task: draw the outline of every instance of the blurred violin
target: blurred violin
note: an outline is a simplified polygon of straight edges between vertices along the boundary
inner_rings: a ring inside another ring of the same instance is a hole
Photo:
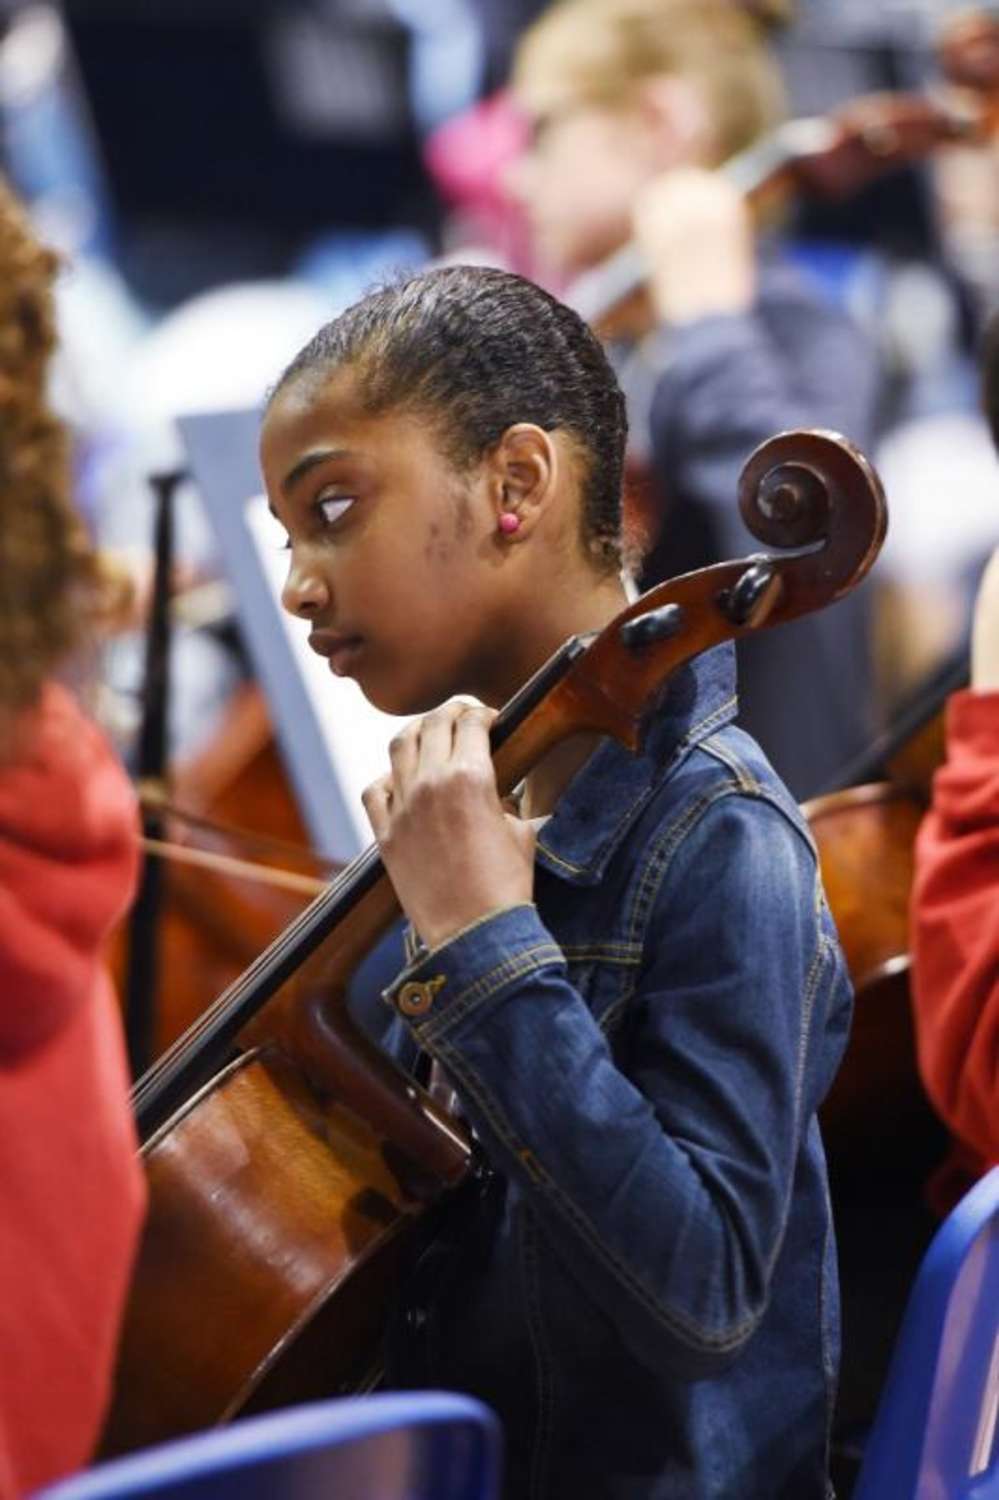
[[[925,93],[879,92],[852,100],[826,116],[789,120],[720,167],[763,219],[793,195],[843,201],[896,168],[923,159],[945,145],[985,143],[999,131],[999,13],[973,12],[957,17],[943,32],[936,52],[948,87]],[[569,288],[564,299],[606,337],[638,336],[652,326],[653,318],[646,290],[647,270],[637,244],[628,242],[603,262],[582,274]]]

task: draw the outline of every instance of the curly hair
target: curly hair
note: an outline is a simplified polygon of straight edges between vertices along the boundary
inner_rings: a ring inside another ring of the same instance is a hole
[[[422,272],[373,291],[323,327],[287,367],[270,396],[269,403],[292,381],[308,373],[322,379],[347,364],[356,371],[365,408],[373,413],[399,407],[420,410],[434,418],[446,451],[456,465],[465,466],[481,459],[511,425],[529,421],[548,431],[561,429],[572,437],[582,468],[581,540],[602,571],[621,567],[622,479],[627,426],[623,395],[600,342],[577,314],[529,280],[501,270],[478,266],[455,265]]]
[[[0,712],[5,718],[35,703],[44,682],[84,640],[107,604],[106,583],[70,497],[68,438],[64,427],[49,406],[46,392],[49,364],[56,342],[52,285],[58,266],[57,256],[39,242],[24,210],[5,183],[0,179]]]

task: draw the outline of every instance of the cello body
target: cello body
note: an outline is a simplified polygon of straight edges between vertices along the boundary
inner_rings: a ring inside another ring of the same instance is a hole
[[[236,1414],[367,1388],[377,1379],[377,1353],[384,1312],[424,1204],[389,1164],[393,1155],[376,1128],[341,1102],[321,1095],[276,1049],[251,1050],[225,1069],[144,1150],[151,1207],[123,1338],[116,1395],[102,1450],[106,1457],[225,1421]],[[456,1141],[455,1168],[462,1172],[468,1154]]]

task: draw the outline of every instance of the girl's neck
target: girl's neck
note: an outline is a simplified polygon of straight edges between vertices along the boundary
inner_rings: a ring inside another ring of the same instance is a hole
[[[601,739],[600,735],[588,732],[574,735],[556,745],[534,766],[525,779],[520,811],[524,818],[542,817],[550,814],[570,781],[591,755]],[[626,607],[628,600],[623,583],[616,575],[572,598],[551,629],[543,655],[536,665],[540,666],[570,636],[602,629]]]
[[[600,742],[601,736],[594,733],[580,733],[560,742],[534,767],[525,779],[519,807],[520,816],[525,819],[545,817],[551,814],[569,783],[590,757]]]

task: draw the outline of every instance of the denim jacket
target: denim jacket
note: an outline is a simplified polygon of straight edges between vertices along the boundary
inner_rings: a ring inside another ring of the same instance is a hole
[[[796,807],[753,741],[730,723],[735,711],[733,655],[723,646],[680,671],[649,726],[638,756],[605,741],[570,784],[538,839],[534,904],[493,914],[408,966],[384,995],[396,1012],[384,1043],[402,1059],[417,1045],[442,1066],[478,1139],[488,1169],[448,1204],[442,1233],[404,1285],[389,1381],[468,1390],[490,1403],[504,1419],[508,1500],[818,1500],[827,1495],[827,1441],[838,1359],[838,1287],[824,1158],[816,1116],[845,1046],[852,998],[808,832]]]

